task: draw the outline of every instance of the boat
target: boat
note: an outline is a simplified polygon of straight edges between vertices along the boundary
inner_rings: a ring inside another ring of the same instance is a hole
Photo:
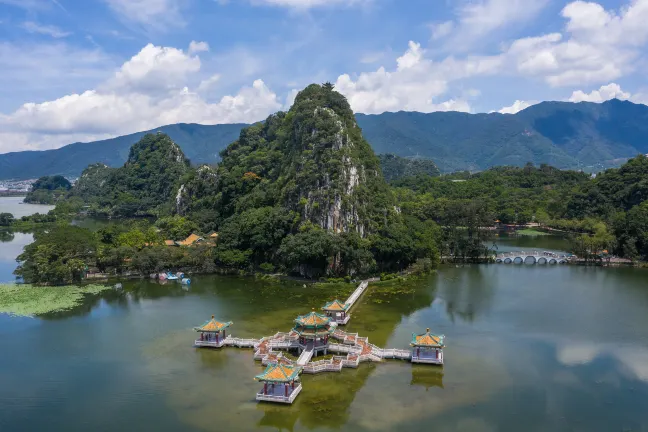
[[[188,278],[182,278],[181,281],[182,284],[185,285],[189,285],[191,284],[191,280]]]
[[[166,279],[169,280],[177,280],[179,279],[178,276],[170,272],[168,272],[166,276]]]

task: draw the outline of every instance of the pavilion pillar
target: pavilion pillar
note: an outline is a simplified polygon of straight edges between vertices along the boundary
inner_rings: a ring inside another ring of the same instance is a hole
[[[264,382],[264,386],[263,393],[265,396],[267,393],[267,382]]]
[[[291,382],[292,388],[294,391],[294,381]]]
[[[439,357],[439,351],[437,348],[435,351],[435,358],[438,359]]]
[[[420,357],[420,347],[417,347],[417,351],[415,352],[417,352],[416,356],[419,357]]]
[[[288,397],[288,384],[285,384],[285,397]]]

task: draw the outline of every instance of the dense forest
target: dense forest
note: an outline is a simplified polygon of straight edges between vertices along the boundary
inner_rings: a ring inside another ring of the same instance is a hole
[[[495,221],[506,224],[537,223],[548,228],[567,231],[573,235],[575,252],[586,257],[605,249],[633,259],[648,257],[648,160],[640,155],[619,168],[609,170],[594,178],[581,172],[563,171],[550,166],[498,167],[475,174],[463,172],[440,176],[433,162],[387,156],[380,160],[365,140],[346,99],[329,84],[309,86],[298,94],[292,108],[242,130],[238,139],[221,152],[219,165],[192,167],[179,146],[163,133],[145,135],[132,147],[124,167],[110,168],[100,163],[89,166],[52,213],[60,223],[35,235],[35,242],[24,250],[17,274],[34,283],[64,283],[81,279],[87,271],[146,274],[174,267],[209,272],[219,269],[291,273],[311,278],[330,277],[354,277],[371,274],[430,270],[443,258],[476,261],[491,254],[487,246]],[[120,220],[95,232],[70,225],[64,219],[80,212]],[[208,240],[189,246],[175,246],[193,232]]]
[[[66,193],[70,190],[72,186],[69,180],[62,176],[58,175],[52,176],[43,176],[33,183],[31,188],[24,200],[25,203],[42,204],[47,204],[52,205],[57,203],[60,199],[65,197]]]

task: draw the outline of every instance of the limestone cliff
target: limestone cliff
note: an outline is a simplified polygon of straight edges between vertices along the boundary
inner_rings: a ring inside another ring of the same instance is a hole
[[[287,113],[278,113],[269,117],[264,123],[257,124],[243,130],[239,139],[221,153],[222,161],[219,167],[219,180],[217,205],[223,217],[252,208],[267,206],[281,206],[300,213],[302,222],[309,221],[322,228],[336,232],[357,231],[362,237],[383,225],[389,208],[393,208],[380,169],[379,161],[364,138],[346,99],[329,85],[312,84],[298,94],[292,107]]]

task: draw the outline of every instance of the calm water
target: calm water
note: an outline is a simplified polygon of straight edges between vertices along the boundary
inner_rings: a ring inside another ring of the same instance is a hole
[[[272,283],[232,277],[194,276],[189,291],[174,283],[160,285],[147,281],[126,281],[123,290],[88,299],[86,304],[73,312],[37,318],[0,317],[0,431],[111,431],[115,430],[210,431],[290,430],[295,431],[424,431],[648,431],[648,272],[636,269],[607,269],[564,266],[500,265],[445,267],[426,280],[399,285],[396,292],[373,286],[361,300],[348,327],[384,347],[406,348],[413,332],[422,332],[427,326],[447,336],[446,367],[420,366],[398,361],[362,365],[356,370],[303,377],[303,390],[292,407],[255,403],[254,394],[261,387],[252,378],[264,369],[248,349],[198,350],[191,347],[195,335],[191,328],[212,316],[233,321],[232,334],[243,337],[258,337],[291,328],[293,318],[335,297],[345,298],[354,287],[320,288],[293,283]],[[13,259],[30,236],[17,233],[12,241],[0,243],[0,260]],[[498,248],[529,249],[526,238],[498,239]],[[565,246],[561,239],[540,238],[536,248],[558,250]]]
[[[27,233],[11,232],[0,229],[0,283],[13,281],[16,278],[11,274],[16,267],[16,257],[21,253],[24,246],[32,242],[33,238],[32,234]],[[24,197],[0,197],[0,213],[11,213],[17,218],[37,213],[45,214],[55,206],[44,205],[22,204]]]
[[[229,348],[218,351],[192,349],[193,328],[212,315],[235,322],[231,333],[243,337],[258,337],[290,328],[293,317],[346,292],[291,284],[270,284],[247,279],[216,277],[194,277],[190,292],[173,283],[162,286],[146,281],[126,282],[124,292],[93,299],[74,313],[33,319],[0,316],[0,430],[159,430],[163,431],[330,430],[358,431],[417,430],[468,431],[648,431],[648,291],[645,272],[632,269],[484,265],[442,269],[436,276],[412,285],[402,285],[394,295],[372,287],[355,310],[349,331],[358,331],[380,346],[406,348],[412,333],[429,327],[447,336],[446,364],[444,368],[389,361],[379,364],[363,364],[359,369],[302,378],[304,389],[292,407],[257,404],[253,398],[260,385],[252,380],[263,368],[252,360],[252,351]]]
[[[46,214],[50,210],[54,208],[54,206],[48,205],[40,205],[23,203],[24,197],[0,197],[0,212],[5,212],[12,213],[16,219],[17,218],[37,213]]]

